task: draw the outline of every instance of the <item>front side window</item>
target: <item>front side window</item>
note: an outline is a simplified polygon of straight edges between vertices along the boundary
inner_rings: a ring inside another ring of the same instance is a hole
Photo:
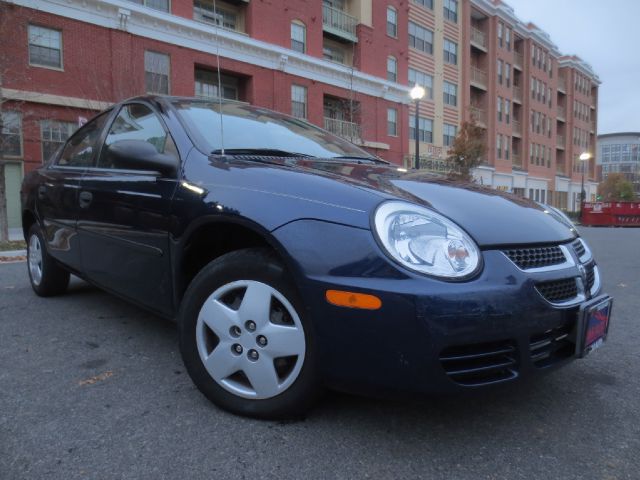
[[[15,157],[22,157],[22,115],[18,112],[5,110],[0,113],[0,156]]]
[[[396,82],[397,80],[397,69],[398,69],[396,57],[390,56],[387,59],[387,78],[389,81]]]
[[[292,116],[299,118],[306,119],[307,117],[307,88],[303,86],[292,85],[291,89],[292,103]]]
[[[409,46],[429,54],[433,54],[433,32],[413,22],[409,22]]]
[[[392,7],[387,7],[387,34],[392,37],[397,37],[398,22],[398,18],[397,11]]]
[[[62,35],[61,31],[34,25],[28,25],[29,47],[29,63],[30,65],[61,69],[63,67],[62,58]]]
[[[99,147],[98,141],[110,112],[104,112],[86,124],[75,133],[67,142],[57,162],[57,165],[71,167],[92,167],[95,154]]]
[[[458,10],[457,0],[444,0],[444,18],[454,23],[457,23],[457,8]]]
[[[449,82],[445,81],[443,85],[443,99],[445,104],[452,106],[457,106],[457,85]]]
[[[306,29],[305,25],[298,21],[293,21],[291,24],[291,47],[292,49],[301,53],[306,53]]]
[[[42,157],[43,161],[47,161],[57,150],[71,135],[76,130],[76,124],[72,122],[67,122],[52,120],[43,120],[40,122],[42,151]]]
[[[397,110],[390,107],[387,111],[387,120],[388,132],[387,132],[389,136],[397,136],[398,129],[397,126]]]
[[[444,61],[451,64],[456,65],[457,63],[457,43],[453,42],[446,39],[444,41]]]
[[[145,87],[147,93],[168,94],[169,90],[170,60],[169,55],[146,50],[144,59],[145,63]]]
[[[130,104],[122,107],[116,118],[112,124],[105,140],[105,147],[123,140],[142,140],[154,146],[158,153],[165,153],[173,155],[177,157],[177,153],[175,145],[170,137],[165,130],[156,114],[147,106],[142,104]],[[98,163],[98,167],[103,168],[114,168],[112,161],[103,149],[101,157]]]

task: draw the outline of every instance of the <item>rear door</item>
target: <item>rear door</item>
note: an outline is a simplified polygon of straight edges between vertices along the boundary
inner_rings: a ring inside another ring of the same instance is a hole
[[[102,133],[110,112],[105,112],[86,124],[70,137],[50,167],[40,170],[41,179],[36,194],[36,209],[43,226],[43,233],[48,253],[72,270],[77,271],[81,269],[80,245],[76,230],[79,210],[79,195],[80,181],[84,172],[95,160]]]
[[[164,314],[172,314],[172,288],[169,252],[169,233],[171,200],[177,185],[177,178],[168,178],[151,169],[138,168],[133,170],[115,168],[106,154],[106,146],[121,140],[143,140],[153,145],[158,152],[178,157],[178,153],[172,138],[160,117],[149,104],[142,102],[132,102],[122,106],[109,127],[101,153],[95,166],[86,170],[81,183],[78,229],[82,251],[83,270],[91,281]]]

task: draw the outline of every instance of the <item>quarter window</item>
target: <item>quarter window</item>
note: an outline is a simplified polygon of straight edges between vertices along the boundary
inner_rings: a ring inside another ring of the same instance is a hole
[[[291,89],[292,101],[292,116],[299,118],[306,119],[307,117],[307,88],[303,86],[292,85]]]
[[[51,29],[34,25],[28,25],[29,43],[29,64],[31,65],[62,69],[63,66],[62,59],[62,33],[58,30]]]
[[[43,162],[48,160],[67,139],[69,138],[76,128],[76,124],[72,122],[67,122],[52,120],[43,120],[40,122],[42,149],[42,156]]]
[[[0,155],[11,157],[22,157],[22,118],[20,112],[8,111],[2,111],[0,114]]]
[[[89,167],[93,166],[94,155],[98,147],[97,143],[110,112],[105,112],[86,124],[75,133],[67,142],[58,160],[57,164],[61,166],[78,167]]]
[[[170,60],[169,55],[150,51],[145,51],[145,87],[147,93],[168,94],[169,90]]]

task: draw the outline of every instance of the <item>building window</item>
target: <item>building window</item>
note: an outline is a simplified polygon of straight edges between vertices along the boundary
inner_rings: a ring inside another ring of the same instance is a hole
[[[504,69],[505,79],[505,83],[508,88],[511,86],[511,64],[507,63],[505,63]]]
[[[444,38],[444,62],[456,65],[457,63],[457,44]]]
[[[396,82],[397,80],[397,71],[398,67],[396,58],[390,55],[387,59],[387,78],[389,81]]]
[[[511,102],[509,99],[505,99],[504,107],[505,123],[509,124],[510,122],[510,118]]]
[[[344,50],[336,46],[330,45],[326,43],[323,46],[323,58],[327,60],[335,62],[345,64],[345,54]]]
[[[429,54],[433,54],[433,32],[413,22],[409,22],[409,46],[417,49]]]
[[[291,24],[291,49],[292,49],[301,53],[306,53],[306,28],[304,24],[300,21],[294,20]]]
[[[500,122],[502,121],[502,104],[503,100],[502,97],[497,97],[497,121]]]
[[[452,22],[457,23],[457,0],[444,0],[444,18]]]
[[[147,93],[168,94],[169,90],[170,58],[169,55],[150,51],[145,51],[145,87]]]
[[[42,120],[40,123],[42,151],[42,158],[43,162],[47,161],[64,143],[76,129],[76,124],[73,122],[65,122],[53,120]]]
[[[430,119],[419,117],[418,121],[419,137],[419,141],[425,143],[433,143],[433,121]],[[409,138],[414,141],[416,137],[415,130],[415,115],[410,115],[409,118]]]
[[[398,20],[398,15],[396,10],[392,7],[387,7],[387,34],[392,37],[397,38]]]
[[[218,81],[218,77],[216,72],[208,70],[195,68],[195,94],[197,97],[210,98],[216,98],[219,96]],[[239,100],[238,87],[238,79],[227,75],[220,75],[220,80],[222,92],[222,98],[234,100]]]
[[[496,137],[496,144],[497,158],[502,158],[502,135],[498,134]]]
[[[452,146],[454,142],[455,138],[457,134],[457,127],[453,125],[447,124],[445,123],[443,127],[443,144],[446,146]]]
[[[194,18],[198,20],[216,25],[226,29],[234,30],[238,30],[238,16],[236,12],[220,8],[220,1],[214,9],[214,2],[211,0],[194,0]]]
[[[19,112],[5,110],[0,113],[0,151],[4,156],[11,157],[22,157],[22,118]]]
[[[397,123],[397,110],[393,108],[389,108],[387,111],[387,134],[390,136],[397,136],[397,130],[398,132]]]
[[[291,89],[292,107],[292,116],[299,118],[306,119],[307,117],[307,88],[303,86],[296,85],[292,85]]]
[[[169,12],[169,0],[129,0],[138,4],[143,5],[147,7],[166,12]]]
[[[408,74],[409,85],[414,85],[416,84],[422,86],[425,90],[425,94],[424,99],[433,100],[433,76],[423,72],[410,68],[409,67]]]
[[[499,47],[503,47],[503,24],[500,22],[499,21],[497,27],[497,31],[498,43]]]
[[[457,85],[445,81],[443,85],[443,99],[445,104],[452,106],[457,106]]]
[[[29,49],[29,64],[31,65],[52,68],[62,69],[63,65],[62,58],[62,35],[61,31],[34,25],[28,25]]]
[[[505,29],[505,45],[508,51],[509,50],[510,52],[511,48],[511,29],[507,27]]]
[[[504,158],[507,160],[509,160],[510,156],[510,146],[511,138],[508,136],[504,136]]]
[[[498,83],[501,84],[503,83],[503,61],[498,59],[497,62],[497,75]]]
[[[433,0],[413,0],[413,2],[422,6],[426,8],[433,9]]]

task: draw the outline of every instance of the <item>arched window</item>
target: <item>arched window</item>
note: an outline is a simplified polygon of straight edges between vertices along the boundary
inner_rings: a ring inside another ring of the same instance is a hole
[[[304,23],[298,20],[293,20],[291,24],[291,49],[302,53],[306,53],[306,27]]]

